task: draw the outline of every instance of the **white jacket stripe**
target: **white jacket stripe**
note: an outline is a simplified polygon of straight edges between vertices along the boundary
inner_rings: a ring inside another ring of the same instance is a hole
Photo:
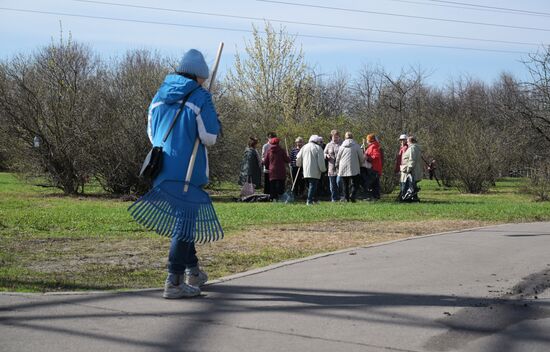
[[[148,116],[147,133],[151,143],[153,143],[152,124],[152,110],[157,107],[165,103],[161,101],[160,102],[152,103],[149,109]]]
[[[197,115],[199,115],[201,110],[199,107],[194,104],[190,102],[186,102],[186,104],[185,105],[193,110],[193,112]]]
[[[197,106],[190,102],[186,102],[186,106],[193,110],[196,115],[196,119],[199,136],[201,142],[206,146],[214,145],[217,139],[217,135],[209,133],[206,130],[201,114],[200,115],[201,109]]]
[[[201,116],[200,114],[196,116],[198,132],[199,133],[199,137],[202,143],[206,146],[210,146],[215,144],[216,142],[217,136],[216,134],[212,134],[207,132],[203,121]]]

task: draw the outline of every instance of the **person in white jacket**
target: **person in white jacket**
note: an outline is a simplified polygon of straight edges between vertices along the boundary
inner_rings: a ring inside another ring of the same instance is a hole
[[[414,186],[415,191],[412,196],[409,200],[415,201],[419,201],[418,194],[419,189],[417,185],[423,178],[423,166],[422,161],[421,150],[417,143],[417,139],[413,136],[409,136],[407,141],[409,146],[407,150],[403,153],[401,167],[400,165],[401,175],[401,180],[402,185],[405,185],[407,180],[408,175],[411,175]],[[405,190],[403,190],[400,195],[400,200],[404,200],[405,194],[404,195]],[[402,190],[406,187],[402,186]]]
[[[340,180],[338,176],[338,171],[335,165],[336,159],[337,154],[341,144],[339,132],[336,130],[331,130],[331,140],[326,146],[324,150],[324,156],[328,163],[328,173],[329,183],[331,195],[331,201],[334,202],[338,201],[340,198],[340,192],[339,188],[341,188],[341,184]]]
[[[346,132],[345,136],[345,140],[340,147],[337,154],[335,166],[338,168],[338,175],[342,178],[345,197],[346,201],[356,202],[357,191],[362,181],[360,174],[360,167],[364,162],[364,156],[360,146],[353,140],[353,136],[351,132]]]
[[[298,167],[302,167],[304,180],[307,182],[308,186],[307,200],[306,204],[311,205],[313,204],[317,190],[318,183],[321,177],[321,174],[326,171],[326,165],[324,159],[324,154],[323,149],[319,146],[320,138],[316,135],[312,135],[310,138],[308,143],[301,148],[296,158],[296,164]]]

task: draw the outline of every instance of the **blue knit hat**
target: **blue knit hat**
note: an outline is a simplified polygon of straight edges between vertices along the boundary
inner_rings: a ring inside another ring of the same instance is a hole
[[[192,74],[200,78],[208,79],[209,75],[209,70],[208,66],[205,61],[202,53],[195,49],[191,49],[185,53],[180,62],[177,68],[177,73],[183,73]]]

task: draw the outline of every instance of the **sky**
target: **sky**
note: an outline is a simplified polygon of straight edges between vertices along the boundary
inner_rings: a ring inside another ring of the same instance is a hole
[[[179,57],[190,48],[201,49],[209,63],[213,63],[219,41],[226,43],[219,72],[223,75],[232,66],[236,52],[243,53],[247,41],[251,39],[252,24],[262,28],[266,19],[276,28],[283,26],[290,35],[296,36],[296,44],[302,47],[306,61],[317,73],[329,76],[338,71],[355,76],[363,66],[380,66],[394,74],[411,67],[422,70],[428,75],[427,81],[434,85],[443,85],[450,79],[469,77],[492,83],[503,72],[511,73],[519,79],[527,79],[527,70],[522,62],[544,45],[550,45],[550,0],[525,0],[520,2],[508,0],[458,0],[454,1],[426,0],[387,0],[365,1],[261,0],[210,1],[140,0],[0,0],[0,59],[6,60],[20,53],[27,54],[59,38],[61,26],[65,37],[69,31],[74,40],[86,44],[104,57],[122,56],[127,49],[148,49],[170,57]]]

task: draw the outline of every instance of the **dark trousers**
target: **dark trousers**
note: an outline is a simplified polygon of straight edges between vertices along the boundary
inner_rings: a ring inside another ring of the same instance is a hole
[[[295,183],[293,192],[295,196],[299,197],[303,196],[305,188],[305,182],[303,176],[303,172],[301,168],[297,167],[292,167],[292,172],[293,178],[295,181]]]
[[[343,176],[342,179],[344,191],[345,198],[348,202],[349,201],[355,202],[358,188],[359,186],[362,182],[360,174],[355,176]]]
[[[363,195],[364,193],[366,196],[367,191],[368,177],[368,169],[364,167],[361,167],[360,169],[361,183],[361,187],[363,191]]]
[[[369,198],[380,199],[380,175],[375,171],[371,169],[366,169],[365,188],[365,195]]]
[[[271,199],[278,199],[280,195],[284,194],[284,190],[285,180],[271,180],[270,183],[270,195]]]
[[[400,182],[400,195],[401,195],[405,192],[406,182]]]
[[[270,186],[269,173],[264,173],[264,194],[270,194]]]
[[[169,252],[168,265],[168,269],[169,273],[176,274],[183,274],[186,268],[192,268],[198,266],[198,258],[196,257],[196,253],[195,246],[194,242],[187,242],[181,241],[174,237],[172,240]]]
[[[318,186],[317,193],[320,197],[328,197],[330,194],[330,182],[328,176],[329,175],[325,172],[326,173],[322,173]]]

